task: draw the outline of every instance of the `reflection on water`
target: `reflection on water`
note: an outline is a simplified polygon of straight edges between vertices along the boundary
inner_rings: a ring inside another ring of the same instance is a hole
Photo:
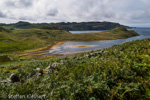
[[[80,48],[93,47],[97,45],[74,45],[70,47],[73,48]]]
[[[102,32],[107,31],[108,30],[92,30],[88,31],[69,31],[70,33],[75,34],[88,33],[89,33]]]
[[[148,38],[150,38],[150,28],[134,28],[133,30],[137,32],[137,33],[141,35],[142,36],[138,36],[126,39],[113,40],[97,41],[76,42],[67,42],[63,43],[60,45],[56,47],[54,47],[49,50],[34,52],[31,54],[42,54],[42,57],[45,56],[62,54],[73,53],[85,52],[86,51],[97,50],[110,47],[114,45],[118,45],[123,43],[126,42],[134,40],[138,40]],[[87,31],[82,32],[84,31],[78,31],[78,33],[84,33]],[[75,32],[71,31],[73,33],[77,33],[75,30]]]

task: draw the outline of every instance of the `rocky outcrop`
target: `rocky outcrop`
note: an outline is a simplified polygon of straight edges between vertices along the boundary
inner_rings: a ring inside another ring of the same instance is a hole
[[[60,63],[62,65],[66,62],[63,60],[61,60]]]
[[[11,73],[9,80],[10,78],[11,82],[19,82],[20,80],[18,76],[14,73],[12,75]]]
[[[58,65],[59,64],[54,63],[53,64],[48,66],[45,70],[48,72],[53,72],[55,70],[59,70]],[[63,64],[63,60],[61,63]]]
[[[1,82],[5,83],[9,83],[20,82],[20,78],[14,73],[12,73],[9,78],[8,78],[5,80],[0,81]]]
[[[96,52],[85,55],[85,57],[92,58],[90,57],[101,56],[103,54],[109,52],[107,51],[103,51],[103,50],[99,52]]]
[[[40,68],[36,68],[36,72],[31,74],[31,76],[30,74],[28,78],[34,78],[34,76],[41,76],[45,74],[52,73],[56,72],[54,71],[59,71],[58,65],[59,66],[64,65],[65,64],[67,60],[60,60],[60,62],[58,63],[54,63],[50,65],[44,69]],[[100,50],[102,51],[93,52],[85,55],[85,56],[76,57],[74,58],[78,60],[77,61],[84,59],[85,57],[89,58],[97,56],[101,56],[106,53],[108,53],[108,51],[104,50]],[[5,83],[9,83],[20,82],[20,80],[18,76],[16,74],[12,73],[9,78],[8,78],[5,80],[0,81],[1,82]]]
[[[44,74],[43,69],[39,68],[36,68],[36,70],[38,73],[37,72],[38,76],[42,76]]]

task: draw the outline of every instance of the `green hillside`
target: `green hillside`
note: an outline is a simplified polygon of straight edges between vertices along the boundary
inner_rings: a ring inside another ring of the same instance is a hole
[[[0,32],[0,53],[12,52],[17,51],[21,51],[38,48],[41,47],[51,45],[57,42],[62,41],[86,41],[103,40],[110,40],[117,39],[128,38],[134,36],[138,36],[137,32],[124,30],[124,28],[118,28],[108,31],[104,32],[92,33],[74,34],[72,34],[64,30],[57,28],[59,27],[54,27],[42,26],[42,27],[30,29],[18,29],[12,30],[8,32],[9,31],[4,31]]]
[[[0,53],[16,51],[23,51],[29,49],[33,49],[38,47],[42,47],[43,46],[52,44],[58,40],[55,40],[56,38],[61,37],[63,38],[64,36],[68,35],[72,34],[71,33],[61,30],[52,30],[36,29],[16,29],[18,30],[14,30],[10,32],[0,32]]]
[[[67,57],[58,57],[50,59],[39,61],[32,61],[18,62],[10,64],[0,65],[0,99],[3,100],[4,94],[7,100],[8,95],[39,95],[43,96],[48,100],[62,99],[67,100],[126,100],[150,100],[150,81],[149,83],[150,77],[150,39],[146,39],[144,40],[138,40],[131,42],[127,42],[122,45],[117,45],[110,48],[105,49],[91,52],[73,56]],[[11,82],[5,83],[2,81],[8,78],[14,72],[20,81],[19,82],[9,83]],[[53,66],[51,70],[47,73],[46,69],[49,65]],[[36,71],[37,67],[43,69],[43,74],[40,75],[41,71]]]
[[[101,40],[111,40],[120,39],[127,38],[135,36],[139,36],[138,35],[135,31],[129,31],[125,29],[127,28],[123,27],[117,27],[117,28],[107,31],[103,32],[89,33],[77,34],[73,34],[71,38],[70,36],[70,40],[79,40],[80,41],[81,40],[86,41]]]
[[[58,27],[65,30],[69,31],[82,30],[82,31],[85,30],[108,30],[113,29],[117,27],[123,26],[129,28],[128,26],[125,26],[118,23],[110,22],[68,22],[64,23],[66,22],[52,23],[32,23],[21,21],[19,21],[19,22],[11,24],[0,24],[0,26],[5,27],[3,28],[14,29],[22,29],[37,28],[43,26]]]
[[[127,26],[122,25],[118,23],[110,22],[72,22],[64,23],[66,22],[63,22],[59,23],[52,23],[50,24],[56,26],[61,27],[66,30],[73,31],[78,30],[76,31],[83,30],[107,30],[114,29],[114,28],[122,26],[127,27]]]

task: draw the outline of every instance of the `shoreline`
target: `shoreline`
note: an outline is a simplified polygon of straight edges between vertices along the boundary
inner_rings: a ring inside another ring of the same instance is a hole
[[[56,47],[66,42],[88,42],[90,41],[85,41],[79,40],[81,41],[61,41],[51,45],[45,47],[48,47],[45,49],[41,49],[44,50],[49,50],[53,47]],[[116,40],[125,39],[129,39],[127,38],[121,38],[119,39],[108,39],[111,40]],[[90,40],[93,41],[109,41],[107,40]],[[136,36],[133,36],[131,37],[128,38],[137,37],[137,36]],[[137,35],[139,36],[143,36],[141,35]]]
[[[50,50],[54,47],[60,46],[62,44],[66,42],[87,42],[89,41],[84,41],[80,40],[74,41],[76,40],[71,41],[67,40],[69,41],[65,40],[67,41],[61,41],[54,43],[51,45],[46,46],[32,50],[28,50],[23,52],[24,53],[30,53],[34,52],[43,51]],[[90,40],[93,41],[102,41],[115,40],[126,39],[139,36],[143,36],[141,35],[136,35],[138,36],[134,36],[126,38],[113,39],[103,40]]]

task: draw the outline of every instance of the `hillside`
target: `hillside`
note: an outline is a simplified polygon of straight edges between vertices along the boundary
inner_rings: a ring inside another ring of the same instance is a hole
[[[51,100],[57,99],[74,100],[81,100],[92,99],[99,100],[97,99],[106,100],[149,100],[150,98],[150,65],[150,39],[143,40],[138,40],[130,42],[127,42],[122,45],[117,45],[110,48],[105,49],[91,52],[69,57],[58,57],[50,59],[39,61],[30,61],[18,62],[10,64],[0,65],[0,99],[4,100],[3,99],[4,94],[6,99],[8,95],[28,95],[30,94],[35,95],[39,95],[43,96],[43,98]],[[16,77],[14,80],[12,76]],[[4,80],[8,78],[8,80]]]
[[[16,30],[12,30],[11,32],[0,32],[0,53],[16,51],[21,51],[29,49],[31,49],[43,46],[52,44],[57,41],[56,38],[61,37],[63,38],[64,37],[71,34],[72,33],[67,32],[63,30],[53,30],[37,29],[20,29]]]
[[[126,27],[128,26],[120,25],[119,23],[107,22],[82,22],[76,23],[78,22],[71,22],[73,23],[69,22],[67,23],[61,22],[63,23],[54,23],[50,24],[56,26],[61,27],[66,30],[71,31],[87,30],[107,30],[114,29],[114,28],[122,26]]]
[[[56,30],[54,29],[58,27],[50,27],[44,26],[42,27],[30,29],[21,29],[11,30],[10,32],[4,31],[0,32],[0,53],[12,52],[17,51],[22,51],[30,49],[33,49],[45,46],[51,45],[57,42],[64,41],[86,41],[103,40],[110,40],[117,39],[128,38],[134,36],[138,36],[137,32],[125,30],[124,28],[118,28],[114,29],[114,31],[112,30],[104,32],[92,33],[74,34],[72,34],[64,30]]]
[[[54,23],[32,23],[20,21],[20,22],[12,24],[0,24],[0,26],[1,26],[5,28],[14,29],[18,28],[16,29],[22,29],[37,28],[43,26],[58,27],[65,30],[69,31],[82,30],[108,30],[113,29],[117,27],[123,26],[129,28],[129,27],[122,25],[118,24],[120,23],[106,22],[78,22],[80,23],[74,22],[70,22],[64,23],[66,22]]]
[[[70,40],[78,40],[81,41],[79,40],[86,41],[101,40],[111,40],[120,39],[127,38],[135,36],[139,36],[138,35],[135,31],[129,31],[124,27],[117,27],[117,28],[107,31],[103,32],[89,33],[75,34],[71,35],[74,37],[70,37]]]

